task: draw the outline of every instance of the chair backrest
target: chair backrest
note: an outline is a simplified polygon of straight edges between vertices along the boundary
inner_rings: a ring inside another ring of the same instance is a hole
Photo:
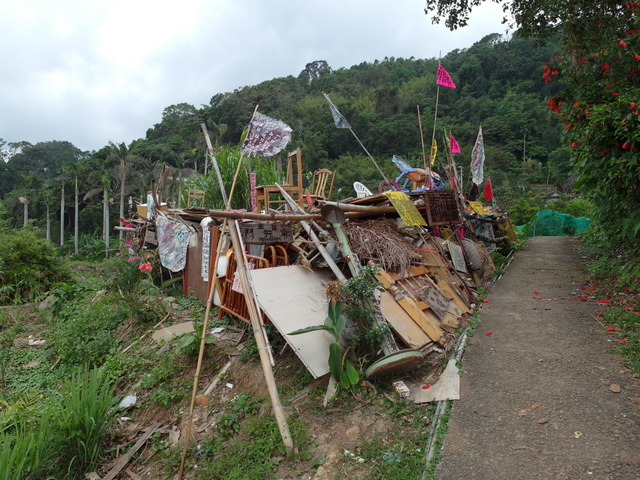
[[[311,195],[321,197],[327,200],[331,199],[337,172],[324,168],[314,172],[311,190]]]
[[[373,194],[372,193],[365,185],[360,182],[355,182],[354,181],[353,186],[357,194],[357,198],[362,198],[366,196],[370,196]]]
[[[195,200],[200,204],[195,206],[204,207],[205,191],[201,190],[189,190],[188,194],[187,203],[187,208],[192,207],[192,201]]]
[[[287,184],[300,187],[303,181],[302,163],[301,156],[301,149],[297,147],[297,149],[287,154],[288,163],[287,168]],[[295,157],[295,167],[293,161]]]

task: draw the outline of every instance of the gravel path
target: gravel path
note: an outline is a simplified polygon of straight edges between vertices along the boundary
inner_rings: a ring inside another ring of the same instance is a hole
[[[583,260],[574,249],[574,241],[567,237],[534,237],[527,241],[512,263],[506,275],[494,286],[480,312],[480,324],[469,342],[462,360],[461,400],[455,401],[436,479],[447,480],[621,479],[626,480],[640,479],[640,382],[615,353],[615,337],[609,335],[593,316],[605,308],[594,301],[577,301],[585,276]]]

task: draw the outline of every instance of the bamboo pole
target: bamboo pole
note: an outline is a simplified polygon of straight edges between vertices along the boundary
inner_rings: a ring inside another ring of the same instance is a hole
[[[216,176],[219,183],[222,196],[225,206],[228,202],[228,199],[219,167],[213,149],[207,128],[205,123],[201,123],[201,128],[203,132],[209,153],[211,157]]]
[[[349,124],[349,129],[352,134],[358,142],[362,148],[372,161],[379,172],[382,176],[385,181],[388,180],[384,173],[383,172],[374,158],[369,152],[364,145],[360,140],[350,125]]]
[[[254,293],[247,272],[245,255],[241,242],[237,220],[231,220],[230,232],[232,243],[236,252],[237,272],[242,286],[252,325],[254,332],[254,336],[257,344],[262,366],[272,403],[273,410],[285,448],[290,454],[293,450],[293,442],[286,419],[277,388],[270,361],[268,350],[262,330],[259,310],[255,302]]]
[[[214,257],[213,268],[210,268],[209,279],[209,285],[207,302],[203,324],[202,337],[200,343],[198,359],[194,378],[186,431],[181,460],[178,475],[178,480],[182,480],[193,420],[193,414],[204,352],[206,332],[213,301],[214,294],[218,280],[216,274],[217,264],[224,244],[223,240],[229,219],[225,218],[218,239],[216,250]],[[231,190],[228,197],[225,201],[225,207],[227,211],[230,207],[238,175],[243,158],[243,154],[241,154],[234,176]],[[223,183],[220,182],[221,193],[226,197],[226,193]],[[236,259],[239,265],[238,259],[241,255],[244,259],[244,251],[240,253],[236,251]],[[252,118],[252,120],[257,111],[258,105],[256,105]],[[258,330],[263,341],[262,330]],[[256,340],[258,337],[258,333],[256,333]]]
[[[419,125],[421,143],[422,147],[424,165],[425,167],[425,172],[427,169],[427,159],[425,146],[424,139],[423,128],[421,120],[421,114],[419,105],[417,105],[417,113]]]
[[[252,212],[231,211],[221,210],[209,210],[209,216],[216,218],[241,219],[264,221],[298,222],[301,221],[319,221],[324,220],[320,214],[264,214]],[[360,205],[350,205],[344,209],[346,218],[357,218],[365,216],[386,213],[392,213],[396,211],[394,207],[368,207]],[[344,204],[340,204],[340,208],[343,208]],[[328,205],[334,202],[327,202]]]

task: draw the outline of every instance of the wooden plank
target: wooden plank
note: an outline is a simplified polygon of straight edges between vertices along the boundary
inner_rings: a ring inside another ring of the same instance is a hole
[[[385,290],[384,292],[376,292],[382,313],[394,330],[407,346],[414,348],[420,348],[431,342],[430,338],[416,323],[394,299],[392,294]]]
[[[144,445],[153,433],[161,426],[161,422],[155,422],[149,429],[136,443],[129,451],[120,457],[115,465],[102,480],[113,480],[119,473],[127,464],[130,460],[133,455]]]
[[[395,301],[401,306],[432,340],[437,342],[443,337],[444,333],[440,327],[437,316],[432,312],[421,310],[414,300],[413,301],[405,291],[398,288],[395,284],[395,280],[386,271],[380,270],[375,275],[379,282],[381,282],[385,289],[392,293]]]

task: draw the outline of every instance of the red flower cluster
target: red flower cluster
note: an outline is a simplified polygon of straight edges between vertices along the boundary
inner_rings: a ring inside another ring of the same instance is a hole
[[[544,83],[547,84],[551,81],[552,76],[557,75],[560,73],[557,67],[553,66],[545,65],[543,68],[543,73],[542,78],[544,79]]]
[[[559,114],[561,113],[560,107],[561,107],[563,103],[560,96],[557,96],[550,99],[546,100],[547,104],[548,104],[550,109],[555,112]]]

